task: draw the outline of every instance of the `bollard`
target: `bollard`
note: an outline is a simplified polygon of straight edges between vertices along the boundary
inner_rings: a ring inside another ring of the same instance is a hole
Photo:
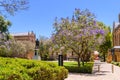
[[[98,72],[100,72],[100,65],[98,65]]]
[[[112,65],[112,73],[114,73],[114,65]]]

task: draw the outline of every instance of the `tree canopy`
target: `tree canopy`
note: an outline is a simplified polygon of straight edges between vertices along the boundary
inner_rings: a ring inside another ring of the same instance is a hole
[[[89,54],[90,51],[95,49],[98,44],[101,43],[100,38],[102,38],[102,35],[103,37],[105,33],[104,26],[103,24],[96,20],[94,14],[93,14],[88,10],[83,10],[83,11],[79,9],[75,9],[74,14],[72,17],[73,18],[61,18],[59,21],[57,18],[55,19],[54,28],[55,31],[53,33],[52,40],[56,47],[56,44],[59,48],[63,47],[67,49],[70,49],[75,52],[78,57],[78,66],[80,66],[80,61],[82,61],[84,63],[85,58],[87,54]]]
[[[28,2],[29,4],[28,0],[0,0],[0,13],[3,15],[5,15],[6,12],[10,14],[10,15],[14,15],[15,13],[16,12],[20,10],[24,10],[28,8]]]
[[[0,16],[0,35],[2,36],[1,39],[2,40],[8,40],[9,38],[9,29],[8,31],[9,27],[10,25],[11,27],[11,23],[8,19],[7,21],[3,16]]]
[[[11,22],[8,20],[7,20],[2,16],[0,16],[0,32],[3,33],[8,32],[8,26],[11,26]]]
[[[103,61],[105,62],[106,60],[106,56],[108,55],[106,55],[108,51],[108,50],[112,48],[112,35],[110,27],[107,27],[106,29],[108,32],[105,36],[104,40],[100,46],[99,45],[100,56],[103,57]]]

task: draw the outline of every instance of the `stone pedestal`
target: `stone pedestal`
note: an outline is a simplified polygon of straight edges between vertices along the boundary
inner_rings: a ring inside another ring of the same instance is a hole
[[[41,58],[39,54],[38,53],[38,49],[35,49],[35,52],[33,58],[35,60],[41,60]]]

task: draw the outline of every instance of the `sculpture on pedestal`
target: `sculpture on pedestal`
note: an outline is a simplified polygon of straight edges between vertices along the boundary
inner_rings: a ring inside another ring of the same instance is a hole
[[[39,54],[38,55],[39,47],[39,40],[37,38],[35,46],[35,51],[33,59],[40,60],[41,60],[41,58]]]

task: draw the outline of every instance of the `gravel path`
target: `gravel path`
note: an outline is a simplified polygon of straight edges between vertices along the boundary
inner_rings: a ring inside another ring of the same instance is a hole
[[[104,62],[95,61],[95,63],[93,69],[93,73],[92,74],[88,74],[74,73],[69,73],[68,78],[64,79],[67,80],[120,80],[120,67],[114,66],[113,67],[113,71],[112,68],[112,64],[111,64]],[[98,65],[100,65],[99,68],[100,68],[98,71]]]

